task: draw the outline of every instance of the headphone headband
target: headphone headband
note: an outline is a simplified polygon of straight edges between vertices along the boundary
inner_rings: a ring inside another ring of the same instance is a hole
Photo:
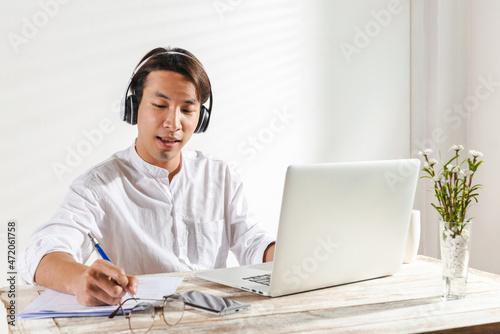
[[[122,120],[130,124],[135,125],[137,122],[138,102],[135,94],[128,95],[132,84],[133,79],[138,71],[152,58],[164,54],[178,54],[189,58],[197,62],[204,70],[204,68],[200,61],[190,55],[176,51],[161,51],[150,56],[141,62],[134,70],[128,81],[125,92],[120,104],[120,115]],[[199,121],[195,130],[195,133],[200,133],[205,132],[209,122],[212,108],[213,98],[210,84],[209,100],[210,100],[208,109],[201,105],[200,110]]]

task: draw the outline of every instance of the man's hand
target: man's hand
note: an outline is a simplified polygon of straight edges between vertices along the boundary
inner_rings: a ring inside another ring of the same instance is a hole
[[[44,256],[40,262],[35,273],[35,281],[39,284],[48,288],[65,293],[75,295],[80,304],[89,306],[104,305],[115,305],[119,303],[128,290],[132,294],[136,294],[139,281],[137,277],[128,275],[120,268],[108,261],[102,260],[97,260],[89,267],[76,262],[70,254],[61,252],[54,252]]]
[[[134,276],[129,276],[125,274],[124,270],[114,265],[109,261],[98,259],[79,276],[80,279],[78,283],[74,285],[73,291],[76,296],[79,303],[83,305],[93,306],[106,304],[111,305],[115,305],[120,303],[124,295],[129,291],[133,295],[137,294],[138,278]]]

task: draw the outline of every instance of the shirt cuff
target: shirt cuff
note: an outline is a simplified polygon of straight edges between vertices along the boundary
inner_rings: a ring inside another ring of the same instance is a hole
[[[26,284],[30,284],[32,285],[36,284],[35,280],[35,274],[41,260],[44,256],[53,252],[64,252],[72,255],[76,262],[77,260],[74,254],[72,254],[70,249],[62,247],[52,247],[46,244],[46,247],[42,247],[35,250],[28,248],[25,252],[21,254],[21,258],[18,264],[19,272],[21,277]]]

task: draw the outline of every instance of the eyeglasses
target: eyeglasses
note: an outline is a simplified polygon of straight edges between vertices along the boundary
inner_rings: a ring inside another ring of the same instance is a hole
[[[166,325],[173,326],[179,323],[183,316],[185,307],[185,302],[183,297],[177,293],[163,298],[162,300],[157,299],[131,298],[124,300],[113,313],[108,316],[108,318],[112,318],[121,310],[122,312],[128,320],[130,330],[135,334],[143,334],[149,332],[153,325],[155,320],[155,316],[157,313],[161,319],[162,317]],[[138,302],[127,314],[124,310],[124,304],[134,300]]]

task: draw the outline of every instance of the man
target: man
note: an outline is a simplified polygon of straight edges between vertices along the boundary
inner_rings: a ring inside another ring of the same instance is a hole
[[[211,96],[210,81],[200,62],[187,50],[158,48],[151,51],[141,60],[129,84],[122,107],[123,119],[138,126],[138,135],[134,145],[91,169],[74,181],[65,200],[50,221],[40,227],[33,233],[27,248],[19,260],[20,273],[26,282],[39,284],[52,289],[75,295],[80,303],[85,305],[118,304],[127,291],[137,293],[138,279],[133,275],[224,267],[230,249],[242,265],[273,260],[274,237],[261,228],[248,209],[241,182],[224,162],[197,151],[182,150],[194,132],[203,132],[208,124],[211,108],[202,106]],[[90,267],[83,265],[93,250],[88,233],[96,237],[112,261],[97,260]]]

